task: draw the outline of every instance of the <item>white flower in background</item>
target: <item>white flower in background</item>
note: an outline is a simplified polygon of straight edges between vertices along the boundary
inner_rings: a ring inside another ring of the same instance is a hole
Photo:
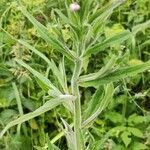
[[[70,5],[70,10],[73,11],[78,11],[80,9],[80,5],[76,2],[75,2],[71,4]]]

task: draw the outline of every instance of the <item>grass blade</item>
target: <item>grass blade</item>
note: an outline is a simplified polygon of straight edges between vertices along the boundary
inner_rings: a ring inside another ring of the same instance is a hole
[[[18,89],[15,83],[13,81],[12,85],[14,90],[17,103],[18,107],[18,112],[19,110],[20,115],[23,115],[23,110],[20,97]]]
[[[18,89],[15,83],[13,81],[12,85],[14,90],[17,103],[18,107],[18,109],[20,116],[23,116],[23,110],[21,102],[21,100]],[[19,136],[20,134],[21,124],[18,124],[17,130],[18,134]],[[25,126],[23,126],[24,132],[25,133],[27,133],[26,130]]]

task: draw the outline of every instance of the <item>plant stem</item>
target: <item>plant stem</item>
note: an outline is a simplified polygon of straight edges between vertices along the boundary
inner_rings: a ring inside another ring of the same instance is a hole
[[[76,59],[75,66],[71,82],[72,92],[73,95],[76,96],[75,104],[74,117],[74,123],[75,139],[75,150],[81,150],[83,149],[82,145],[81,132],[81,110],[80,95],[79,88],[77,82],[78,81],[82,66],[82,62],[79,58],[77,61]]]

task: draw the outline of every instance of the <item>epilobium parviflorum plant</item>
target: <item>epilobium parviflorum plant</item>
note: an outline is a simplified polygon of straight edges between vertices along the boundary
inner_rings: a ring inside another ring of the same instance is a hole
[[[33,42],[31,45],[31,40],[25,40],[25,38],[21,36],[17,38],[10,33],[1,26],[1,30],[23,48],[30,51],[34,55],[45,61],[45,63],[39,64],[35,62],[30,63],[30,59],[24,59],[24,55],[19,55],[13,59],[13,63],[17,66],[23,68],[25,75],[28,70],[33,77],[29,77],[30,79],[34,77],[38,85],[43,90],[40,94],[43,104],[33,111],[26,114],[23,111],[20,92],[15,81],[11,84],[14,90],[19,112],[19,116],[4,127],[0,134],[0,138],[4,137],[10,128],[17,125],[17,134],[22,129],[27,133],[24,122],[28,121],[51,110],[57,110],[58,106],[62,106],[70,114],[71,118],[67,120],[58,114],[58,121],[61,129],[60,133],[56,133],[52,139],[48,138],[47,143],[42,149],[56,150],[62,148],[55,144],[62,136],[66,136],[67,145],[67,149],[72,150],[87,150],[96,149],[98,150],[102,148],[102,143],[92,143],[92,136],[89,131],[90,128],[97,118],[103,111],[107,111],[107,107],[113,100],[113,96],[117,90],[117,86],[116,82],[119,82],[127,77],[133,76],[139,73],[142,73],[150,68],[150,61],[145,62],[130,66],[125,63],[131,48],[132,50],[134,46],[135,35],[144,27],[147,28],[150,23],[150,20],[140,25],[135,27],[131,30],[127,29],[121,29],[115,33],[110,34],[111,30],[104,34],[105,28],[112,14],[116,8],[126,3],[126,0],[113,0],[106,2],[103,7],[99,7],[98,3],[94,0],[80,0],[78,1],[64,0],[61,9],[54,7],[51,11],[55,19],[53,23],[47,23],[45,26],[40,19],[35,18],[25,6],[19,2],[13,6],[27,18],[32,24],[37,33],[37,40],[43,40],[42,42],[51,47],[53,51],[59,58],[56,63],[55,57],[47,57]],[[96,64],[96,60],[103,61],[103,66],[99,67],[92,66],[92,72],[87,71],[89,62],[94,60]],[[83,91],[87,89],[91,89],[93,95],[88,97],[89,101],[84,100],[85,96],[82,95]],[[42,65],[47,66],[47,69],[45,74],[38,70],[38,65]],[[101,60],[102,56],[107,59]]]

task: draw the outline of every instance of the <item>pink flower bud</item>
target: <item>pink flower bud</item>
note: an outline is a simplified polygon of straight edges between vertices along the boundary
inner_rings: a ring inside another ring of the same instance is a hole
[[[70,10],[73,11],[78,11],[80,9],[80,5],[76,2],[75,2],[71,4],[70,5]]]

